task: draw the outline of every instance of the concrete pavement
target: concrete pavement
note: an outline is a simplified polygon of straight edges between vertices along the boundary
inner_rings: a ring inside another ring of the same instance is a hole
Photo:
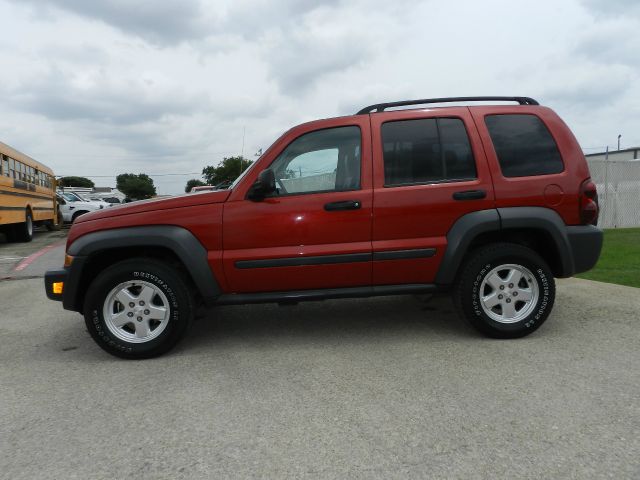
[[[149,361],[124,361],[108,356],[92,342],[80,317],[45,299],[41,279],[0,281],[0,479],[217,478],[577,478],[640,478],[640,290],[574,279],[559,282],[556,307],[547,323],[529,338],[501,342],[482,338],[455,317],[448,298],[391,297],[311,303],[290,307],[267,305],[220,308],[195,324],[188,338],[171,354]]]
[[[34,277],[43,276],[47,269],[61,268],[64,261],[64,245],[68,230],[64,229],[60,231],[49,232],[43,227],[38,227],[35,231],[33,241],[26,243],[7,243],[4,235],[0,233],[0,279]]]

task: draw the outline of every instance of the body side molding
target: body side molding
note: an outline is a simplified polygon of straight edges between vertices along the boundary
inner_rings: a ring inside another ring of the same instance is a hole
[[[402,285],[389,285],[339,288],[276,292],[266,292],[243,294],[224,294],[219,297],[216,303],[220,305],[233,305],[263,303],[296,303],[302,301],[317,301],[329,299],[350,298],[356,298],[391,295],[408,294],[417,294],[434,292],[438,290],[438,286],[431,284],[404,284]]]

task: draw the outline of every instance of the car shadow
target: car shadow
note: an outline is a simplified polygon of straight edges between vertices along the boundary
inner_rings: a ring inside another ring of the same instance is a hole
[[[455,312],[449,296],[442,295],[426,296],[400,296],[359,299],[330,300],[319,302],[306,302],[290,306],[270,304],[219,307],[205,311],[196,319],[190,333],[179,347],[184,354],[192,349],[237,341],[266,343],[270,342],[319,343],[332,343],[338,339],[342,342],[361,342],[374,341],[391,336],[413,338],[417,336],[459,338],[477,337],[476,332],[459,319]]]

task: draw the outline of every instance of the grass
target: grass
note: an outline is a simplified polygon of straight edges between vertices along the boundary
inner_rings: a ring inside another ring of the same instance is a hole
[[[604,242],[602,252],[599,260],[595,267],[590,271],[578,275],[576,277],[640,288],[640,228],[624,228],[622,229],[604,229]]]

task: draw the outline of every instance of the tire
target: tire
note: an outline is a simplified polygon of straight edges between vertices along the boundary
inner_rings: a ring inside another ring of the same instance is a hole
[[[25,212],[25,222],[20,223],[12,225],[8,235],[9,241],[26,242],[31,242],[33,238],[33,232],[34,228],[33,217],[31,211],[27,208]]]
[[[54,219],[50,220],[45,223],[45,226],[48,231],[57,231],[61,230],[63,223],[63,219],[61,210],[58,208],[55,216]]]
[[[453,293],[454,304],[460,316],[485,335],[495,338],[519,338],[532,333],[542,325],[549,315],[553,307],[555,299],[555,284],[552,272],[546,263],[535,251],[518,244],[500,243],[480,248],[470,256],[463,266]]]
[[[88,211],[77,211],[79,212],[75,212],[72,217],[71,223],[74,223],[78,217],[84,214],[88,213]]]
[[[101,348],[115,356],[128,359],[138,359],[155,357],[169,351],[182,339],[191,323],[194,315],[194,302],[188,282],[181,272],[160,261],[143,258],[136,258],[117,263],[106,269],[92,282],[85,297],[84,310],[85,323],[92,337]]]

